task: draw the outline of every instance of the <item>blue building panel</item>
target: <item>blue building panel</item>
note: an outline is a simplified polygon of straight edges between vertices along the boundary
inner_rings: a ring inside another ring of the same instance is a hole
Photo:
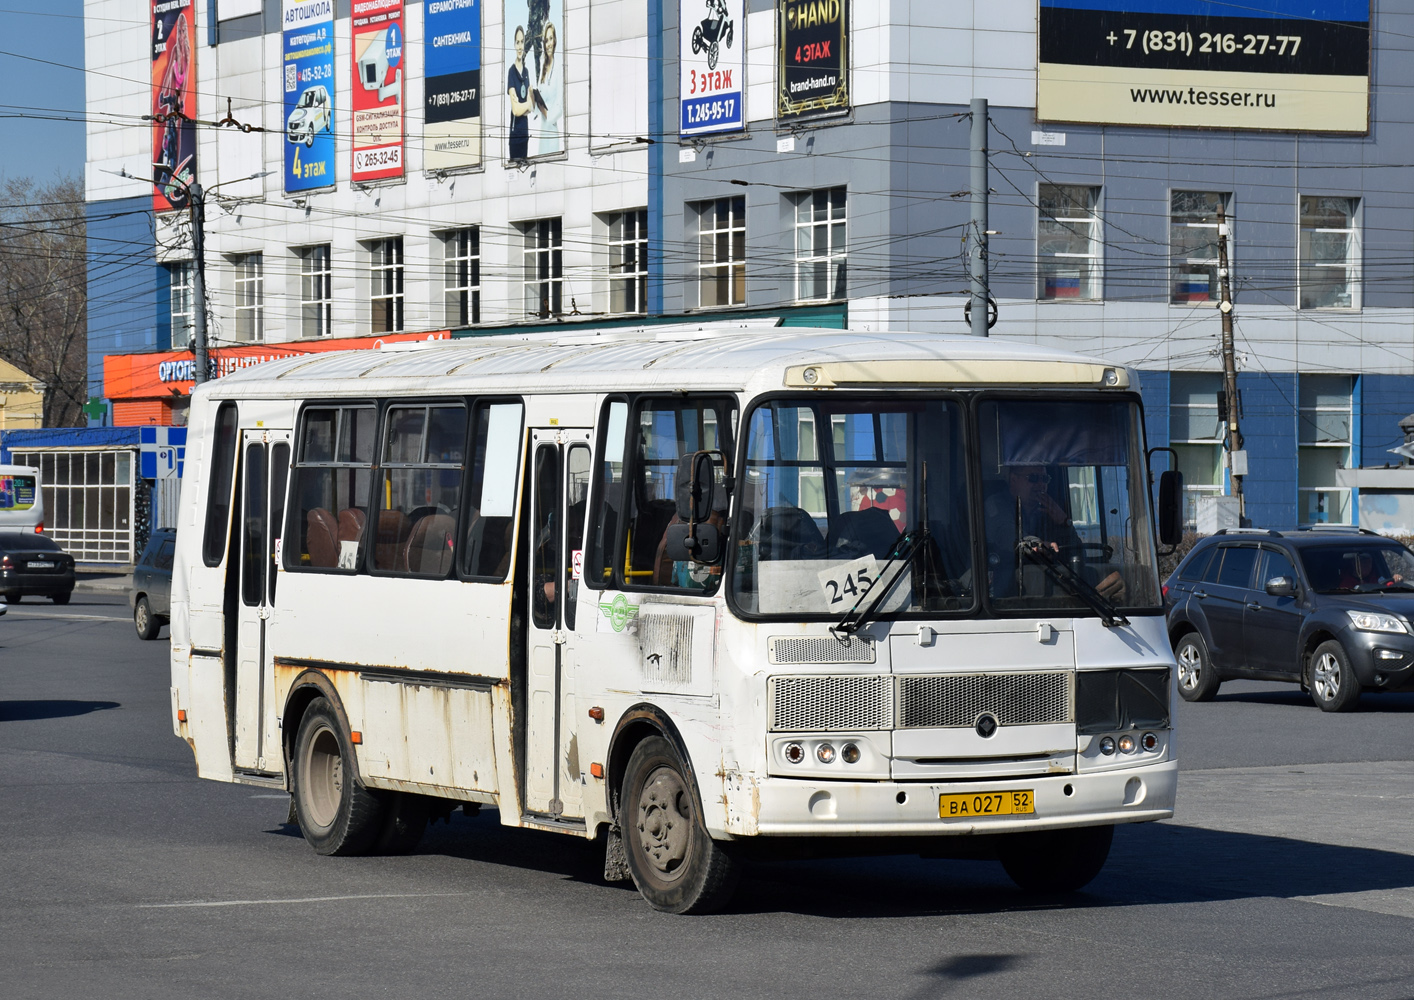
[[[164,270],[156,264],[151,196],[87,203],[88,311],[88,396],[103,396],[103,363],[106,355],[165,349],[170,345],[158,336],[169,310],[165,297]]]
[[[1297,518],[1298,451],[1297,444],[1297,373],[1244,372],[1238,374],[1238,388],[1241,399],[1241,428],[1248,459],[1248,474],[1243,481],[1246,514],[1254,528],[1288,528],[1295,525]]]
[[[1168,446],[1169,441],[1170,373],[1166,371],[1147,371],[1141,370],[1136,372],[1138,379],[1138,388],[1143,400],[1147,448]],[[1155,459],[1154,470],[1164,470],[1172,467],[1167,455]]]
[[[1359,427],[1360,464],[1364,466],[1397,465],[1402,461],[1398,455],[1390,454],[1389,450],[1403,443],[1403,434],[1399,428],[1399,421],[1414,413],[1414,375],[1363,374],[1359,379],[1361,403]]]

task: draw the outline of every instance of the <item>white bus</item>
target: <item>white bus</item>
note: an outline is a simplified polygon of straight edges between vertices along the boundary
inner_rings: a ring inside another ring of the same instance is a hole
[[[40,487],[40,469],[31,466],[7,464],[0,464],[0,530],[31,529],[35,532],[42,532],[44,523],[44,507],[42,491]]]
[[[674,328],[490,338],[280,360],[230,375],[195,392],[172,592],[171,649],[173,730],[191,745],[201,777],[288,789],[301,832],[324,855],[410,851],[433,814],[494,805],[503,824],[604,839],[607,879],[632,879],[654,908],[702,913],[724,905],[743,857],[819,851],[997,857],[1025,889],[1075,890],[1101,870],[1115,825],[1171,817],[1177,778],[1171,711],[1174,665],[1164,626],[1140,401],[1123,367],[998,340],[814,330]],[[1164,479],[1159,506],[1168,536],[1179,522],[1175,485]]]

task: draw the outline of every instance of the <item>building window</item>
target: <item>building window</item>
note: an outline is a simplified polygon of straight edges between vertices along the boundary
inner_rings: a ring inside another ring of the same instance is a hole
[[[744,304],[745,300],[745,261],[746,255],[745,200],[744,195],[698,203],[692,206],[697,218],[699,242],[699,306],[706,308]]]
[[[1038,261],[1039,265],[1038,298],[1044,300],[1096,300],[1101,297],[1100,274],[1100,230],[1098,214],[1099,188],[1073,185],[1044,185],[1039,186],[1038,243]]]
[[[263,253],[253,253],[236,257],[233,261],[235,269],[235,303],[236,339],[242,341],[263,341]]]
[[[1171,303],[1182,304],[1217,301],[1221,296],[1218,268],[1219,254],[1218,209],[1223,208],[1231,234],[1231,195],[1227,193],[1191,191],[1172,191],[1170,213]]]
[[[480,323],[480,256],[479,227],[470,227],[442,233],[444,253],[444,323],[450,327],[463,327]]]
[[[369,246],[371,254],[371,333],[402,332],[404,320],[404,250],[402,237],[392,237],[373,241]]]
[[[796,264],[796,299],[802,301],[846,298],[846,187],[837,187],[796,194],[793,198],[795,202]]]
[[[611,215],[608,220],[609,268],[609,312],[616,314],[647,314],[647,210],[635,210]]]
[[[1298,466],[1298,523],[1350,523],[1350,489],[1336,485],[1337,471],[1351,466],[1353,377],[1348,375],[1300,375],[1299,381]]]
[[[527,318],[549,318],[561,315],[563,310],[563,259],[561,218],[532,221],[520,224],[523,240],[524,313]]]
[[[1360,268],[1359,199],[1339,197],[1304,197],[1300,198],[1299,271],[1299,302],[1302,309],[1334,308],[1339,309],[1360,309]]]
[[[194,340],[194,317],[193,268],[192,262],[186,261],[166,265],[169,274],[171,347],[177,350],[185,350]]]
[[[302,337],[309,338],[330,336],[332,332],[332,274],[330,246],[326,244],[301,248],[295,251],[300,259],[301,283],[301,309],[300,332]]]
[[[1185,525],[1191,529],[1196,525],[1198,500],[1204,496],[1223,494],[1225,477],[1223,449],[1224,428],[1219,415],[1219,397],[1223,390],[1223,377],[1221,373],[1175,372],[1170,375],[1170,445],[1177,454],[1177,469],[1182,473],[1185,493],[1184,514]]]

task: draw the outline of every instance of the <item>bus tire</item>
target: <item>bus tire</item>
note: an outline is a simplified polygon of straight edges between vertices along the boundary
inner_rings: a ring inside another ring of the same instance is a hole
[[[715,913],[729,902],[738,882],[738,867],[720,844],[712,839],[703,824],[684,762],[667,739],[654,735],[641,741],[634,749],[627,764],[619,810],[626,857],[632,879],[644,898],[657,910],[679,914]]]
[[[372,853],[383,855],[404,855],[412,853],[423,838],[430,816],[427,799],[420,795],[401,792],[384,792],[383,796],[385,804],[385,816],[384,823]]]
[[[382,800],[358,781],[352,744],[329,701],[323,697],[312,700],[303,715],[296,740],[293,767],[293,794],[299,826],[306,839],[320,855],[362,855],[372,850],[383,832],[386,810]]]
[[[1024,892],[1049,894],[1075,892],[1091,882],[1103,868],[1111,848],[1114,825],[1106,825],[1004,835],[998,846],[998,857],[1009,876]]]

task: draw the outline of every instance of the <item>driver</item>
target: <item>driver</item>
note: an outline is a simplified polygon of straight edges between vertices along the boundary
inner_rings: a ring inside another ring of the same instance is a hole
[[[1397,573],[1388,578],[1381,577],[1376,571],[1372,553],[1365,551],[1353,553],[1353,560],[1348,560],[1343,568],[1339,585],[1340,589],[1354,589],[1359,586],[1378,586],[1403,581],[1402,575]]]

